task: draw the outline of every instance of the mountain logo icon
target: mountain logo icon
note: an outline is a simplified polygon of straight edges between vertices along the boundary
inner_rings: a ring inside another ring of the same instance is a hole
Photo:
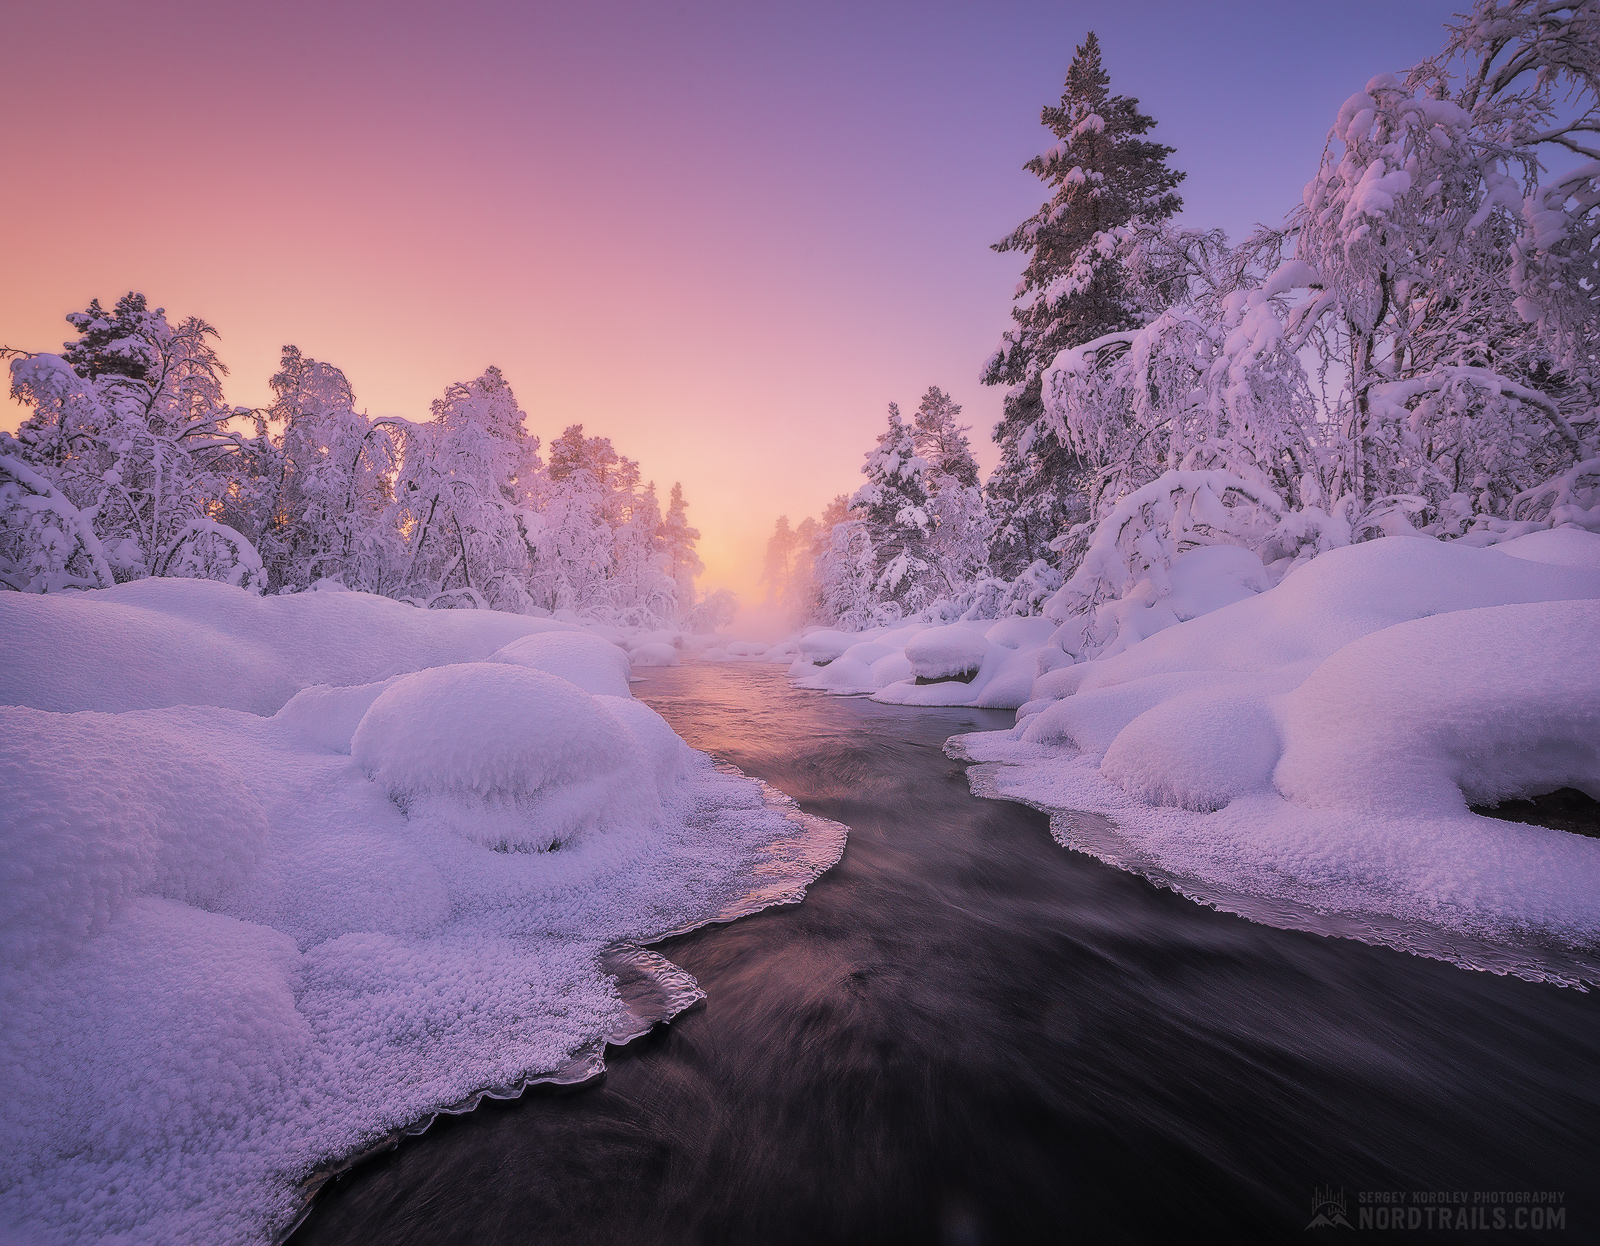
[[[1314,1193],[1313,1216],[1306,1230],[1325,1228],[1337,1228],[1354,1229],[1346,1216],[1347,1208],[1345,1195],[1342,1188],[1336,1196],[1330,1186],[1327,1190],[1318,1188]]]

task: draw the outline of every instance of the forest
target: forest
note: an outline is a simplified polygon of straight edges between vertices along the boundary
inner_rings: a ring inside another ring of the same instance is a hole
[[[1480,4],[1436,55],[1402,75],[1380,74],[1341,107],[1299,207],[1240,241],[1180,221],[1182,175],[1136,100],[1113,93],[1094,34],[1076,50],[1060,100],[1041,113],[1054,142],[1027,165],[1049,191],[1040,208],[994,247],[1025,259],[1009,327],[980,380],[1005,389],[997,468],[982,482],[957,401],[931,386],[909,420],[894,403],[861,469],[867,479],[815,518],[776,521],[762,577],[790,623],[855,631],[908,619],[1093,618],[1096,608],[1162,576],[1178,554],[1204,544],[1236,544],[1256,552],[1276,578],[1319,552],[1382,534],[1410,533],[1482,544],[1565,522],[1600,529],[1600,150],[1595,109],[1600,57],[1586,11]],[[0,435],[0,585],[29,592],[105,585],[146,576],[202,576],[278,594],[328,582],[429,607],[481,607],[709,633],[734,616],[731,593],[696,594],[696,537],[677,485],[665,506],[637,464],[575,423],[542,449],[499,370],[450,386],[424,421],[364,416],[343,371],[286,346],[266,409],[228,407],[213,327],[193,316],[176,323],[136,293],[67,316],[79,335],[55,355],[9,348],[12,394],[30,413],[16,435]]]
[[[941,621],[1045,613],[1093,629],[1096,609],[1148,581],[1160,597],[1174,557],[1205,544],[1234,544],[1256,552],[1276,578],[1320,552],[1377,536],[1410,533],[1483,545],[1562,523],[1600,530],[1600,126],[1600,45],[1588,14],[1545,5],[1478,5],[1438,54],[1402,75],[1379,74],[1340,108],[1300,206],[1234,245],[1220,232],[1176,223],[1181,178],[1135,100],[1113,94],[1094,35],[1076,50],[1061,100],[1041,114],[1056,142],[1029,163],[1050,197],[995,248],[1027,257],[1012,318],[981,379],[1005,387],[999,464],[981,488],[958,404],[931,387],[909,423],[895,405],[861,469],[867,480],[815,519],[779,520],[768,549],[765,583],[797,620],[853,631],[916,616]]]

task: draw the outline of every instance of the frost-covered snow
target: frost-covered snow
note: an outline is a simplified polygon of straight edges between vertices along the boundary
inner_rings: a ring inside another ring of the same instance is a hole
[[[440,1111],[589,1059],[606,1037],[638,1032],[601,960],[605,950],[796,896],[841,844],[759,785],[690,750],[655,713],[628,695],[628,657],[609,641],[553,621],[484,611],[425,611],[352,591],[263,598],[211,581],[161,579],[86,594],[0,595],[0,1008],[7,1144],[0,1156],[0,1234],[37,1242],[267,1242],[294,1220],[308,1176]]]
[[[1600,535],[1562,528],[1483,549],[1426,539],[1389,537],[1321,554],[1273,588],[1164,629],[1112,656],[1044,670],[1012,731],[955,738],[952,753],[976,761],[974,789],[1060,811],[1056,827],[1065,840],[1227,906],[1260,915],[1247,899],[1294,902],[1308,912],[1370,919],[1372,936],[1410,945],[1383,923],[1403,923],[1503,944],[1533,941],[1591,952],[1600,940],[1600,840],[1482,817],[1467,808],[1574,786],[1600,798]],[[1072,810],[1111,819],[1098,833],[1078,834]]]

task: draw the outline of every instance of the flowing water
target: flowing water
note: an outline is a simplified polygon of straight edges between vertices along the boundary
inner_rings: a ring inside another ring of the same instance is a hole
[[[795,691],[773,667],[693,666],[653,672],[635,691],[692,743],[789,793],[807,810],[851,827],[844,858],[796,904],[658,943],[655,950],[696,977],[708,1000],[611,1057],[602,1081],[567,1093],[540,1091],[451,1119],[325,1188],[294,1243],[813,1243],[1175,1240],[1198,1234],[1299,1239],[1323,1187],[1343,1192],[1355,1223],[1361,1191],[1564,1192],[1566,1240],[1600,1240],[1600,995],[1459,969],[1368,944],[1258,925],[1199,905],[1053,843],[1044,814],[976,797],[940,747],[949,734],[1009,725],[1009,713],[911,709]]]

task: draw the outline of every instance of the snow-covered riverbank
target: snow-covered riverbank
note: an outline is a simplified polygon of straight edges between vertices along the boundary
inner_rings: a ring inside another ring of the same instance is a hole
[[[1600,963],[1600,840],[1480,816],[1469,809],[1571,787],[1600,798],[1600,536],[1574,527],[1536,532],[1487,549],[1414,537],[1385,538],[1320,554],[1272,587],[1249,552],[1224,545],[1180,556],[1165,593],[1130,593],[1103,623],[1099,654],[1085,658],[1079,634],[1097,621],[1021,619],[909,625],[858,636],[817,630],[797,638],[791,675],[800,686],[900,703],[1019,707],[1015,729],[952,739],[950,755],[973,762],[973,790],[1054,811],[1062,841],[1260,920],[1334,927],[1392,944],[1562,980],[1593,979]]]
[[[36,1241],[263,1242],[292,1222],[314,1172],[488,1089],[512,1093],[528,1078],[594,1063],[602,1046],[641,1029],[602,962],[610,950],[796,897],[842,850],[842,829],[801,816],[786,799],[689,749],[655,713],[630,697],[628,656],[604,638],[550,621],[483,611],[423,611],[360,593],[319,593],[264,599],[211,581],[149,580],[93,594],[0,596],[0,769],[7,798],[0,813],[0,925],[8,1145],[0,1165],[0,1219]],[[672,987],[688,1003],[692,981]]]

